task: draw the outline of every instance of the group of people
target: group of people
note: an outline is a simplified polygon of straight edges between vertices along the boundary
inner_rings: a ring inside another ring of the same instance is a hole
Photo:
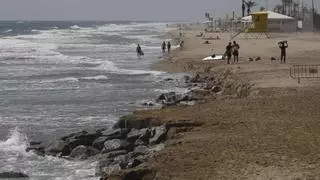
[[[238,62],[239,60],[239,51],[240,47],[238,43],[235,41],[233,41],[233,45],[230,41],[229,43],[226,47],[226,51],[224,56],[227,56],[227,64],[230,64],[231,57],[233,56],[234,58],[234,62]],[[281,64],[284,63],[286,63],[286,50],[288,47],[288,42],[286,41],[280,41],[278,44],[279,47],[281,51]]]
[[[164,40],[161,46],[163,54],[164,53],[165,53],[167,49],[168,53],[170,53],[171,49],[171,44],[168,40],[167,44]],[[144,54],[140,45],[138,43],[136,50],[138,58],[139,57],[144,56]]]
[[[167,48],[168,52],[169,54],[171,50],[171,44],[168,40],[167,44],[164,40],[161,46],[162,48],[162,52],[165,53]]]
[[[239,60],[239,51],[240,47],[238,43],[235,42],[237,41],[233,41],[233,45],[230,41],[229,43],[226,47],[226,48],[225,56],[227,56],[227,64],[230,64],[230,61],[233,54],[234,60],[234,62],[238,62]]]

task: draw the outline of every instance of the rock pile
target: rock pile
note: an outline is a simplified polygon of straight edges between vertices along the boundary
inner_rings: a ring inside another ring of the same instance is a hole
[[[123,117],[115,124],[113,129],[106,130],[102,129],[94,131],[82,131],[77,133],[73,133],[63,137],[46,142],[31,142],[26,151],[33,151],[40,155],[47,155],[61,157],[73,160],[93,159],[98,161],[98,164],[96,168],[96,175],[106,177],[116,175],[125,179],[131,177],[144,175],[148,176],[153,174],[153,171],[145,169],[141,172],[141,165],[154,153],[163,149],[165,141],[172,136],[172,129],[184,127],[191,127],[201,125],[188,122],[170,123],[171,124],[152,126],[151,119],[141,120],[136,120],[133,115]]]

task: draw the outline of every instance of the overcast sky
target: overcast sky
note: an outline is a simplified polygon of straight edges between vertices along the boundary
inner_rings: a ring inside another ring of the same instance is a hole
[[[213,13],[217,16],[222,16],[227,13],[231,15],[233,10],[239,15],[241,10],[241,0],[0,0],[0,20],[144,20],[167,21],[199,21],[203,19],[204,13],[206,11]],[[277,3],[281,0],[269,0],[269,8],[271,9]],[[256,0],[259,4],[258,8],[261,6],[266,6],[266,0]],[[310,3],[312,0],[302,0],[306,3]],[[314,0],[319,4],[319,0]]]

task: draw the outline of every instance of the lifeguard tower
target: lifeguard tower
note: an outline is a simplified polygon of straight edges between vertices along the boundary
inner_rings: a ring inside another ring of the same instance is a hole
[[[243,31],[240,32],[233,36],[233,38],[234,38],[243,32],[246,39],[251,38],[256,38],[254,39],[263,38],[270,38],[270,36],[268,32],[268,12],[266,11],[261,11],[257,12],[251,13],[251,17],[250,20],[246,21],[243,22],[245,27],[244,27]]]

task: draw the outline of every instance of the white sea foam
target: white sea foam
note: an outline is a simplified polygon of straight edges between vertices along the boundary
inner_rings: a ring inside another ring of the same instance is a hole
[[[8,29],[8,30],[3,31],[3,33],[8,33],[14,31],[12,29]]]
[[[70,29],[77,30],[82,29],[77,25],[72,25],[74,26],[70,26]]]
[[[25,152],[27,145],[27,138],[24,134],[20,132],[18,128],[14,128],[16,129],[11,130],[7,140],[3,141],[0,141],[0,152],[3,152],[12,154],[23,155],[27,155],[26,150]]]
[[[85,77],[84,77],[80,79],[89,80],[106,80],[109,78],[103,75],[98,75],[100,76]]]

